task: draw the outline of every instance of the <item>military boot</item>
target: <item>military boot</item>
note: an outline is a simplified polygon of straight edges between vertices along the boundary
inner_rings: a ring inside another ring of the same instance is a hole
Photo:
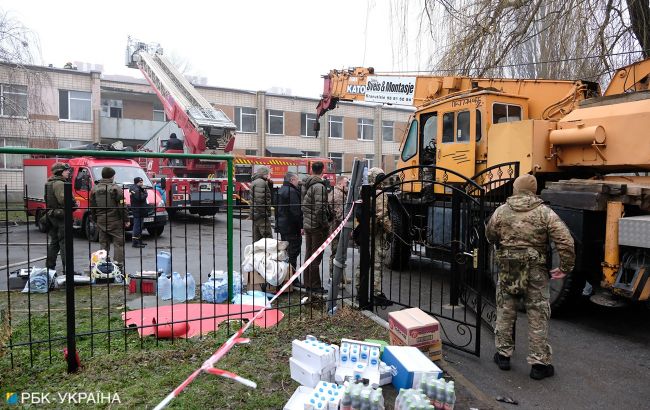
[[[147,245],[144,245],[140,239],[141,238],[135,238],[135,236],[132,240],[132,247],[137,248],[143,248]]]
[[[510,365],[510,357],[505,356],[498,354],[500,353],[495,353],[493,360],[497,364],[500,369],[505,371],[510,370],[511,366]],[[531,372],[531,376],[532,378],[532,374]]]
[[[552,377],[554,374],[554,369],[553,365],[533,364],[531,369],[530,376],[533,379],[537,380],[541,380],[547,377]]]

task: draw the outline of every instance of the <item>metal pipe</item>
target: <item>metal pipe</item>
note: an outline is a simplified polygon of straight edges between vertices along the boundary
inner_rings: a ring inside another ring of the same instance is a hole
[[[0,147],[0,153],[13,154],[42,155],[59,156],[70,156],[74,157],[87,156],[97,157],[120,158],[160,158],[181,159],[214,160],[225,161],[232,160],[234,156],[223,154],[217,155],[205,154],[168,153],[129,151],[106,151],[84,150],[56,149],[43,149],[15,147]]]
[[[228,292],[229,304],[233,298],[233,229],[233,201],[234,187],[233,183],[234,177],[233,157],[230,157],[227,162],[227,175],[228,179],[227,194],[227,257],[228,279]]]
[[[611,288],[614,284],[618,273],[620,260],[619,255],[619,244],[618,240],[619,220],[623,214],[623,206],[622,202],[612,201],[608,201],[607,206],[605,244],[605,260],[602,264],[603,270],[603,279],[600,285],[605,288]]]
[[[78,371],[78,364],[76,358],[76,343],[75,304],[74,269],[73,231],[72,227],[73,223],[73,203],[72,184],[67,181],[64,185],[64,237],[65,249],[61,249],[60,252],[65,255],[66,295],[67,344],[68,355],[67,360],[67,370],[69,374]]]

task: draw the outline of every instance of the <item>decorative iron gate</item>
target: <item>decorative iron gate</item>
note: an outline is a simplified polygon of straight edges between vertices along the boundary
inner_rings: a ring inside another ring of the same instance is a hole
[[[511,194],[511,185],[518,172],[518,164],[504,164],[484,171],[473,178],[467,178],[452,170],[433,166],[414,166],[397,170],[386,175],[374,185],[362,187],[361,243],[359,304],[369,309],[386,308],[388,304],[397,307],[417,307],[439,319],[444,344],[475,355],[480,355],[481,320],[491,321],[493,314],[484,315],[484,307],[494,312],[493,294],[489,299],[485,299],[486,291],[493,293],[489,254],[484,233],[486,217]],[[388,208],[388,218],[382,218]]]

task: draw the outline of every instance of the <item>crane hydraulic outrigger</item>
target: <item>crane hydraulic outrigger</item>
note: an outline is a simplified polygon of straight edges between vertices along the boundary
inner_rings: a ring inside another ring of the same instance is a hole
[[[509,162],[519,162],[521,173],[533,173],[538,177],[541,194],[568,225],[578,244],[576,269],[563,281],[552,288],[552,307],[557,310],[582,290],[586,279],[600,290],[592,299],[596,303],[613,305],[625,299],[649,303],[650,297],[650,236],[635,234],[650,231],[650,144],[646,135],[650,125],[650,58],[619,69],[602,95],[597,83],[578,80],[517,79],[421,75],[414,76],[376,73],[372,68],[333,70],[325,76],[323,96],[316,110],[319,117],[336,107],[337,101],[353,101],[417,106],[400,147],[399,168],[432,165],[452,170],[470,180],[486,168]],[[409,183],[401,187],[412,201],[423,196],[423,183]],[[414,167],[404,171],[406,180],[424,180],[419,174],[424,170]],[[392,267],[401,268],[409,256],[391,255]],[[411,246],[395,246],[391,252],[410,253]],[[408,232],[400,232],[401,238],[408,238]],[[439,174],[429,176],[438,179]]]
[[[126,66],[140,70],[160,100],[167,118],[174,121],[183,132],[184,150],[165,150],[171,153],[213,154],[217,155],[230,152],[234,147],[236,125],[220,110],[213,107],[190,83],[163,54],[160,44],[149,44],[129,38],[126,51]],[[147,158],[143,166],[151,178],[155,180],[164,177],[168,211],[172,213],[180,209],[188,209],[192,213],[207,215],[213,214],[223,205],[226,182],[223,178],[214,179],[210,177],[224,174],[225,162],[205,160],[173,160],[153,158]],[[156,135],[144,144],[142,150],[157,152],[162,148],[158,138]]]

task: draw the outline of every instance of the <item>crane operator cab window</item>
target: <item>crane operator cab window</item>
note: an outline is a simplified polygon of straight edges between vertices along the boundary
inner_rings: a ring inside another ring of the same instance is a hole
[[[493,124],[503,123],[516,121],[520,121],[522,118],[522,109],[520,106],[516,105],[500,103],[493,103]]]
[[[466,143],[470,141],[470,111],[464,110],[466,111],[454,112],[448,112],[443,114],[442,143],[451,143],[455,142],[460,143]]]
[[[401,157],[402,161],[406,161],[412,158],[417,153],[418,147],[418,122],[415,118],[411,122],[407,136],[402,149]]]
[[[426,165],[435,164],[437,130],[438,130],[438,112],[420,116],[424,124],[422,131],[421,164]]]

